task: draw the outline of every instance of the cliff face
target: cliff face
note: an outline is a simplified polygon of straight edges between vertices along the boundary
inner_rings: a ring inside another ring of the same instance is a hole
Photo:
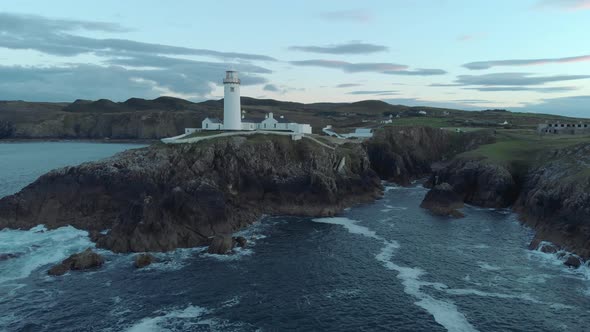
[[[481,160],[470,160],[456,159],[432,175],[429,182],[433,184],[447,182],[453,187],[453,191],[462,196],[464,202],[484,207],[501,208],[512,206],[515,212],[519,213],[522,220],[535,229],[536,235],[530,246],[536,249],[541,241],[549,241],[586,259],[590,257],[590,144],[582,144],[573,147],[550,151],[540,156],[535,165],[521,174],[515,174],[504,167]]]
[[[494,141],[493,135],[487,131],[460,134],[436,128],[426,127],[391,127],[377,132],[374,137],[365,144],[371,162],[371,166],[383,179],[404,185],[408,185],[413,179],[430,175],[432,171],[431,165],[435,162],[453,157],[457,154]]]
[[[154,139],[165,137],[175,136],[183,132],[185,127],[200,127],[202,116],[198,116],[193,112],[179,112],[154,111],[150,112],[108,113],[76,113],[60,112],[51,118],[33,122],[16,123],[12,138],[62,138],[97,139],[109,138],[118,139]]]
[[[212,235],[232,232],[254,221],[263,214],[274,214],[328,216],[353,203],[370,201],[381,194],[380,179],[370,168],[369,158],[360,145],[344,145],[333,151],[306,139],[294,142],[287,137],[257,135],[248,137],[234,137],[177,146],[159,145],[123,152],[107,160],[59,169],[46,174],[20,192],[0,200],[0,228],[29,228],[41,223],[52,229],[69,224],[89,231],[98,245],[117,252],[140,251],[165,251],[180,247],[191,247],[207,244]]]
[[[531,246],[537,248],[539,241],[549,241],[568,249],[586,259],[590,259],[590,144],[582,144],[570,148],[551,151],[542,157],[545,162],[529,171],[514,207],[515,211],[519,212],[525,222],[538,230]]]
[[[518,189],[515,181],[511,173],[504,167],[487,163],[484,161],[455,159],[445,167],[433,173],[429,181],[433,185],[446,182],[452,185],[454,192],[460,195],[464,202],[479,206],[493,208],[504,208],[510,206],[514,201],[518,193]]]

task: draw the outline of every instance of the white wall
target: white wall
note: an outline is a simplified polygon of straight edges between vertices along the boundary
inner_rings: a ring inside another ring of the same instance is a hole
[[[224,83],[224,109],[223,124],[224,130],[242,130],[241,121],[241,116],[240,93],[240,84],[236,83]]]

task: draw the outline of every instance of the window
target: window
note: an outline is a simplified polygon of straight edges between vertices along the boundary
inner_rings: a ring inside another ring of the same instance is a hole
[[[274,125],[274,128],[278,127],[277,126],[276,122]]]
[[[589,126],[586,124],[584,124],[584,128],[587,128]]]
[[[235,92],[235,87],[230,87],[230,92]]]
[[[564,127],[564,124],[561,124],[561,127]]]
[[[581,128],[583,126],[580,124],[578,124],[578,128]]]
[[[264,125],[264,128],[266,128],[266,122]]]
[[[206,128],[208,128],[208,122],[206,125]]]

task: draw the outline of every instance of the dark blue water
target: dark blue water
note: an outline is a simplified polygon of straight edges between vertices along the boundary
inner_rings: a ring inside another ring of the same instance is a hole
[[[427,190],[416,186],[409,188],[389,187],[384,198],[369,205],[353,207],[336,218],[317,219],[273,217],[265,218],[241,233],[250,240],[251,246],[231,256],[207,255],[204,248],[186,249],[158,255],[163,261],[142,270],[132,268],[133,255],[102,252],[107,259],[106,265],[98,271],[81,273],[75,272],[56,278],[45,275],[48,268],[71,253],[92,245],[83,231],[67,228],[44,232],[4,230],[0,232],[0,249],[26,252],[23,257],[0,263],[0,330],[19,331],[317,331],[589,331],[590,321],[590,278],[588,266],[578,270],[568,269],[554,256],[526,249],[533,233],[519,224],[509,211],[465,208],[465,219],[453,220],[431,216],[418,207]],[[1,181],[6,171],[1,169]]]

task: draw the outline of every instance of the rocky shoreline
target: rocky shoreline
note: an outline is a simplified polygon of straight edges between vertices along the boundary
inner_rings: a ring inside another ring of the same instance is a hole
[[[480,160],[466,160],[454,157],[460,153],[494,141],[489,132],[459,134],[427,127],[391,127],[377,133],[374,138],[362,144],[345,144],[331,150],[310,140],[291,141],[289,137],[236,136],[197,143],[171,146],[160,144],[124,152],[105,160],[55,170],[44,175],[17,194],[0,199],[0,228],[28,229],[43,223],[50,229],[68,225],[89,231],[91,238],[99,247],[118,252],[168,251],[177,248],[210,245],[218,238],[231,240],[216,243],[219,253],[237,245],[230,234],[258,220],[263,215],[332,216],[351,205],[370,202],[382,196],[382,179],[407,186],[413,179],[431,175],[426,185],[434,188],[422,205],[437,214],[461,217],[459,209],[465,203],[494,208],[512,207],[538,234],[530,247],[535,248],[543,241],[550,241],[586,260],[590,255],[590,229],[580,216],[590,216],[587,177],[583,185],[578,181],[564,182],[577,168],[563,169],[563,158],[586,151],[566,152],[552,156],[553,163],[546,163],[523,174],[514,175],[509,169]],[[444,161],[433,170],[432,164]]]
[[[590,144],[581,144],[569,148],[550,151],[540,157],[533,167],[523,171],[489,163],[485,160],[471,160],[457,159],[433,173],[426,186],[433,186],[440,183],[448,183],[452,188],[453,192],[460,196],[463,202],[483,207],[498,208],[510,207],[518,214],[521,221],[535,230],[536,235],[528,248],[533,249],[549,250],[543,247],[545,242],[550,242],[555,246],[555,250],[566,250],[572,253],[566,260],[566,265],[576,267],[590,258],[590,176],[588,172]]]

